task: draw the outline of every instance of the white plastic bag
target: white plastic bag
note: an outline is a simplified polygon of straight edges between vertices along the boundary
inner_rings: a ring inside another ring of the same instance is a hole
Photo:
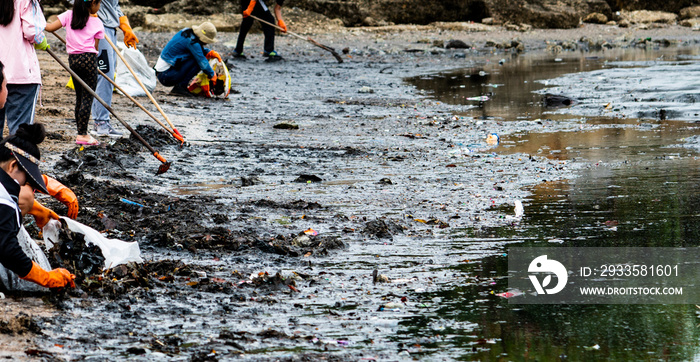
[[[101,250],[105,259],[105,264],[104,269],[109,269],[121,264],[132,262],[142,263],[143,261],[140,255],[140,249],[137,242],[126,242],[116,239],[109,239],[105,237],[97,231],[87,226],[68,218],[61,217],[67,224],[71,231],[85,235],[85,242],[98,246]],[[43,235],[47,250],[54,246],[53,240],[58,240],[59,229],[61,226],[60,222],[56,220],[51,220],[43,229]]]
[[[121,43],[117,43],[121,53],[144,85],[152,93],[156,86],[157,80],[155,70],[150,67],[144,55],[139,50],[126,47]],[[139,84],[121,59],[117,56],[116,63],[117,63],[115,76],[117,85],[132,97],[141,96],[147,96],[143,89]]]
[[[50,270],[52,269],[48,260],[38,245],[30,236],[24,227],[21,227],[17,236],[19,244],[24,252],[31,260],[35,262],[45,270]],[[16,291],[24,291],[35,292],[48,291],[48,288],[45,288],[35,283],[21,279],[14,273],[0,265],[0,282],[7,290]]]

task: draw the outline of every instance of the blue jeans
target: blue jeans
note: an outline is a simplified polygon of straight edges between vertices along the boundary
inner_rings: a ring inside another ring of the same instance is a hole
[[[117,54],[111,46],[106,40],[102,39],[99,43],[98,48],[98,58],[105,58],[101,55],[105,52],[109,69],[105,74],[113,80],[116,69],[116,60]],[[113,85],[101,76],[97,76],[97,85],[95,91],[98,96],[107,104],[111,106],[112,97],[114,88]],[[97,121],[110,121],[110,113],[100,102],[94,99],[92,105],[92,118]],[[104,27],[105,35],[116,45],[116,29],[114,28]]]
[[[35,111],[38,96],[39,84],[7,84],[8,95],[4,109],[0,109],[0,136],[4,128],[6,117],[10,136],[13,135],[21,124],[34,124]]]
[[[182,61],[163,72],[157,72],[157,77],[160,83],[165,86],[172,86],[179,85],[186,88],[193,77],[197,75],[201,70],[198,64],[194,58],[187,59],[189,60]]]

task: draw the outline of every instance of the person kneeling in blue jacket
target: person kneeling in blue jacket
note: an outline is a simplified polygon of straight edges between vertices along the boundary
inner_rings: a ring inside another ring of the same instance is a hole
[[[212,83],[216,83],[217,77],[208,60],[215,58],[224,63],[217,51],[207,49],[204,45],[214,43],[217,33],[216,27],[211,22],[205,22],[200,25],[181,30],[168,42],[159,57],[154,68],[159,82],[165,86],[174,86],[172,92],[178,94],[189,94],[187,88],[189,81],[201,71],[210,78]]]

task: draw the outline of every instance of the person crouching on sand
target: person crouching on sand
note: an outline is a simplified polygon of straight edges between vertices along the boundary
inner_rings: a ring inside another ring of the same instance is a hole
[[[216,42],[217,29],[211,22],[205,22],[200,25],[180,30],[166,45],[159,57],[154,68],[159,82],[165,86],[174,86],[171,92],[175,94],[189,95],[187,89],[189,81],[201,71],[205,73],[210,79],[212,84],[216,84],[217,76],[213,69],[210,65],[208,59],[216,58],[223,63],[221,57],[216,51],[208,49],[204,45]]]
[[[22,124],[18,128],[16,133],[0,141],[0,264],[15,273],[21,278],[48,288],[61,288],[68,285],[75,287],[74,281],[75,276],[65,269],[59,268],[49,271],[43,269],[29,258],[22,249],[18,241],[18,234],[22,220],[18,204],[18,200],[21,187],[28,183],[35,189],[48,194],[47,190],[38,166],[40,162],[40,152],[37,144],[42,142],[45,137],[45,131],[42,124]]]

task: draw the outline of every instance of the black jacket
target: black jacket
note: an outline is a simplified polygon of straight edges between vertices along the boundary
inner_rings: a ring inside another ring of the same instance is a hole
[[[16,211],[13,207],[0,203],[0,263],[6,268],[12,271],[20,277],[26,276],[32,268],[32,261],[24,252],[19,244],[17,237],[21,224],[18,224]],[[0,169],[0,187],[4,187],[16,205],[19,195],[20,187],[4,170]]]

